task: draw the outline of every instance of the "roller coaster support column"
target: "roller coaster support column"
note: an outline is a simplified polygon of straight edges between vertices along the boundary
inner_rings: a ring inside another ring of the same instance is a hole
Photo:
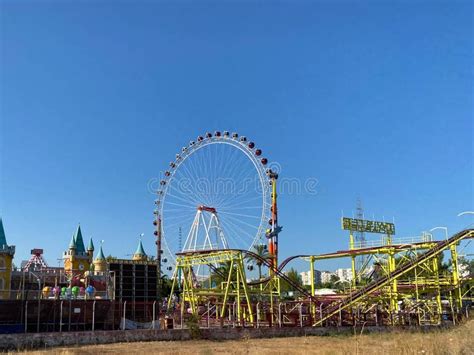
[[[310,272],[311,284],[311,296],[315,297],[315,285],[314,268],[315,258],[314,256],[310,256]],[[316,307],[316,306],[312,301],[311,304],[311,314],[313,319],[315,319]]]
[[[168,298],[167,305],[167,311],[169,312],[170,308],[171,309],[173,297],[174,293],[179,286],[180,279],[177,278],[177,271],[181,268],[176,267],[173,273],[172,278],[172,284],[170,294]]]
[[[454,288],[455,286],[454,294],[454,298],[456,303],[456,307],[460,310],[462,307],[462,297],[460,285],[459,272],[458,258],[457,249],[455,244],[454,244],[450,246],[452,265],[452,284]]]
[[[398,310],[398,283],[396,278],[394,278],[392,282],[390,284],[390,308],[389,308],[391,319],[392,324],[394,324],[395,323],[393,317],[393,316]],[[391,274],[396,270],[395,254],[393,250],[391,250],[388,255],[388,266],[389,274]]]
[[[414,269],[415,287],[416,306],[418,308],[416,309],[417,315],[417,324],[418,326],[421,325],[420,310],[419,290],[418,285],[418,272],[416,266]]]
[[[436,294],[436,298],[437,316],[438,316],[437,323],[440,324],[441,322],[442,316],[442,312],[441,293],[439,279],[439,260],[438,256],[436,256],[432,258],[432,263],[433,271],[435,279]]]
[[[236,311],[238,320],[238,322],[241,322],[244,314],[247,316],[249,321],[253,323],[254,319],[250,302],[249,291],[246,279],[244,264],[244,256],[239,252],[238,255],[232,254],[234,256],[230,260],[229,273],[226,280],[221,312],[220,317],[224,319],[225,315],[226,305],[231,292],[236,295],[235,301],[237,309]],[[245,297],[245,305],[247,309],[242,309],[241,297]],[[234,272],[236,273],[235,277],[236,283],[232,282]]]
[[[314,270],[315,257],[314,256],[310,256],[310,272],[311,284],[310,282],[311,288],[311,296],[313,296],[315,295],[315,291]]]
[[[193,264],[183,256],[178,256],[177,258],[176,267],[172,278],[173,280],[170,295],[168,299],[167,306],[167,311],[170,311],[172,304],[172,297],[178,287],[180,281],[183,283],[180,301],[180,306],[181,316],[183,316],[186,308],[186,302],[188,302],[192,313],[197,315],[197,298],[195,294],[195,278],[193,272]],[[179,280],[177,276],[180,272],[182,276],[182,280]]]
[[[351,257],[351,265],[352,277],[351,284],[353,289],[355,289],[356,285],[356,257],[357,256],[353,255]],[[350,246],[349,244],[350,250],[353,250],[355,247],[354,238],[352,230],[350,232]]]

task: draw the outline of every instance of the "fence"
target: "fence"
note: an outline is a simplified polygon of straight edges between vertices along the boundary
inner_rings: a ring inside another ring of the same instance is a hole
[[[45,332],[59,332],[131,329],[183,329],[195,327],[204,328],[225,328],[248,327],[258,328],[281,327],[312,327],[317,319],[323,319],[326,315],[324,301],[317,304],[307,301],[296,301],[275,303],[259,302],[252,304],[250,313],[242,312],[239,316],[236,302],[224,304],[218,303],[209,303],[199,306],[197,317],[191,314],[189,309],[180,310],[179,306],[168,311],[156,301],[150,302],[138,302],[106,300],[78,300],[42,299],[33,300],[14,300],[0,301],[0,333]],[[356,307],[349,310],[341,310],[334,316],[324,322],[321,326],[338,326],[371,325],[378,326],[392,324],[395,318],[397,324],[410,325],[434,324],[433,319],[455,320],[458,315],[453,313],[449,306],[444,307],[442,315],[436,314],[436,307],[422,306],[401,308],[398,312],[390,314],[376,304],[367,309]]]

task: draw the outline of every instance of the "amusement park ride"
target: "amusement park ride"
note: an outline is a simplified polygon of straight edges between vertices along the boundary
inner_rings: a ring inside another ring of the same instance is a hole
[[[348,249],[325,254],[307,253],[279,260],[279,236],[282,230],[278,217],[278,169],[263,156],[262,150],[244,136],[233,133],[216,131],[199,137],[181,150],[170,164],[159,183],[154,220],[157,252],[156,260],[145,253],[141,239],[132,259],[106,258],[101,247],[95,257],[92,239],[86,248],[79,225],[63,255],[64,267],[50,268],[42,257],[43,249],[33,249],[31,258],[20,271],[11,267],[16,247],[8,245],[0,218],[0,332],[60,331],[67,330],[154,328],[158,318],[168,327],[183,328],[194,322],[203,327],[340,326],[369,325],[437,325],[446,320],[455,322],[467,312],[473,300],[474,286],[472,275],[467,275],[460,266],[459,247],[461,242],[474,237],[474,229],[466,229],[438,242],[428,232],[419,237],[396,239],[395,224],[364,219],[360,207],[355,218],[341,218],[342,229],[348,232]],[[346,258],[351,262],[352,280],[343,290],[324,294],[315,281],[315,265],[323,260]],[[307,261],[310,272],[310,287],[304,287],[285,273],[286,267],[295,260]],[[441,264],[442,256],[450,255],[451,265]],[[295,291],[292,298],[284,291],[289,288]],[[365,237],[378,234],[379,239]],[[168,297],[161,298],[170,289]]]
[[[349,249],[322,255],[297,255],[278,263],[278,238],[282,228],[278,223],[277,194],[278,173],[272,170],[255,143],[235,133],[217,131],[198,138],[180,151],[165,173],[157,193],[155,217],[158,270],[165,264],[172,280],[172,288],[166,304],[166,315],[179,323],[192,316],[207,325],[257,326],[288,325],[310,326],[363,324],[439,324],[446,316],[455,321],[465,310],[463,299],[472,292],[472,285],[462,288],[462,284],[472,282],[460,277],[457,248],[462,240],[474,237],[474,229],[466,229],[442,241],[435,241],[430,234],[408,240],[395,239],[395,225],[391,223],[348,218],[342,218],[342,229],[349,231]],[[315,296],[314,270],[316,261],[336,258],[350,258],[353,278],[349,288],[338,294]],[[284,272],[284,268],[296,258],[310,262],[311,288],[307,290],[290,279]],[[294,301],[284,301],[280,288],[281,281],[291,285],[300,296]],[[450,252],[452,263],[451,268],[440,271],[440,254]],[[266,276],[249,280],[255,262],[266,269]],[[375,233],[383,236],[379,241],[367,241],[359,236],[366,233]],[[180,241],[182,228],[190,228],[183,246]]]

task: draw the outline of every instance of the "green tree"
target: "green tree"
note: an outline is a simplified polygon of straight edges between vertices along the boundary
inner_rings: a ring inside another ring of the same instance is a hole
[[[293,283],[299,286],[302,286],[302,280],[298,272],[293,268],[291,268],[286,274],[286,275],[292,282]],[[280,283],[280,288],[282,292],[296,291],[295,287],[285,280],[281,278]]]
[[[327,282],[321,284],[322,288],[326,288],[333,289],[338,288],[338,283],[340,283],[340,278],[336,275],[334,274],[330,276],[330,280]]]
[[[468,259],[464,257],[460,257],[459,256],[458,263],[460,267],[461,274],[465,274],[470,277],[474,277],[474,260],[468,260]]]
[[[166,274],[162,274],[161,279],[160,297],[166,297],[170,296],[172,285],[172,281]]]
[[[118,258],[111,255],[108,255],[106,258],[106,260],[108,263],[118,260]]]
[[[222,284],[223,282],[227,282],[229,273],[231,272],[231,262],[224,262],[226,263],[221,263],[211,274],[211,279],[213,283],[215,283],[217,288],[222,288]],[[232,275],[231,282],[236,280],[235,266],[234,264]]]
[[[255,257],[251,257],[257,266],[258,270],[259,280],[263,279],[262,278],[262,269],[263,261],[260,259],[266,259],[270,256],[267,249],[267,246],[263,244],[259,244],[254,246],[253,251],[259,258]]]

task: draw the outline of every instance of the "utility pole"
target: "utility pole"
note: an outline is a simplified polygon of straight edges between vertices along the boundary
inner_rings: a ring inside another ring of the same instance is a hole
[[[154,235],[156,236],[157,254],[156,260],[157,264],[157,277],[156,290],[157,294],[156,297],[159,308],[161,297],[162,283],[161,272],[161,268],[162,246],[161,247],[162,242],[161,219],[158,211],[155,211],[155,218],[153,222],[156,228]]]
[[[178,249],[181,253],[182,249],[182,228],[180,225],[178,232],[178,235],[179,249]],[[181,289],[181,268],[179,268],[177,278],[178,276],[177,285],[178,286],[177,288],[179,292]]]

